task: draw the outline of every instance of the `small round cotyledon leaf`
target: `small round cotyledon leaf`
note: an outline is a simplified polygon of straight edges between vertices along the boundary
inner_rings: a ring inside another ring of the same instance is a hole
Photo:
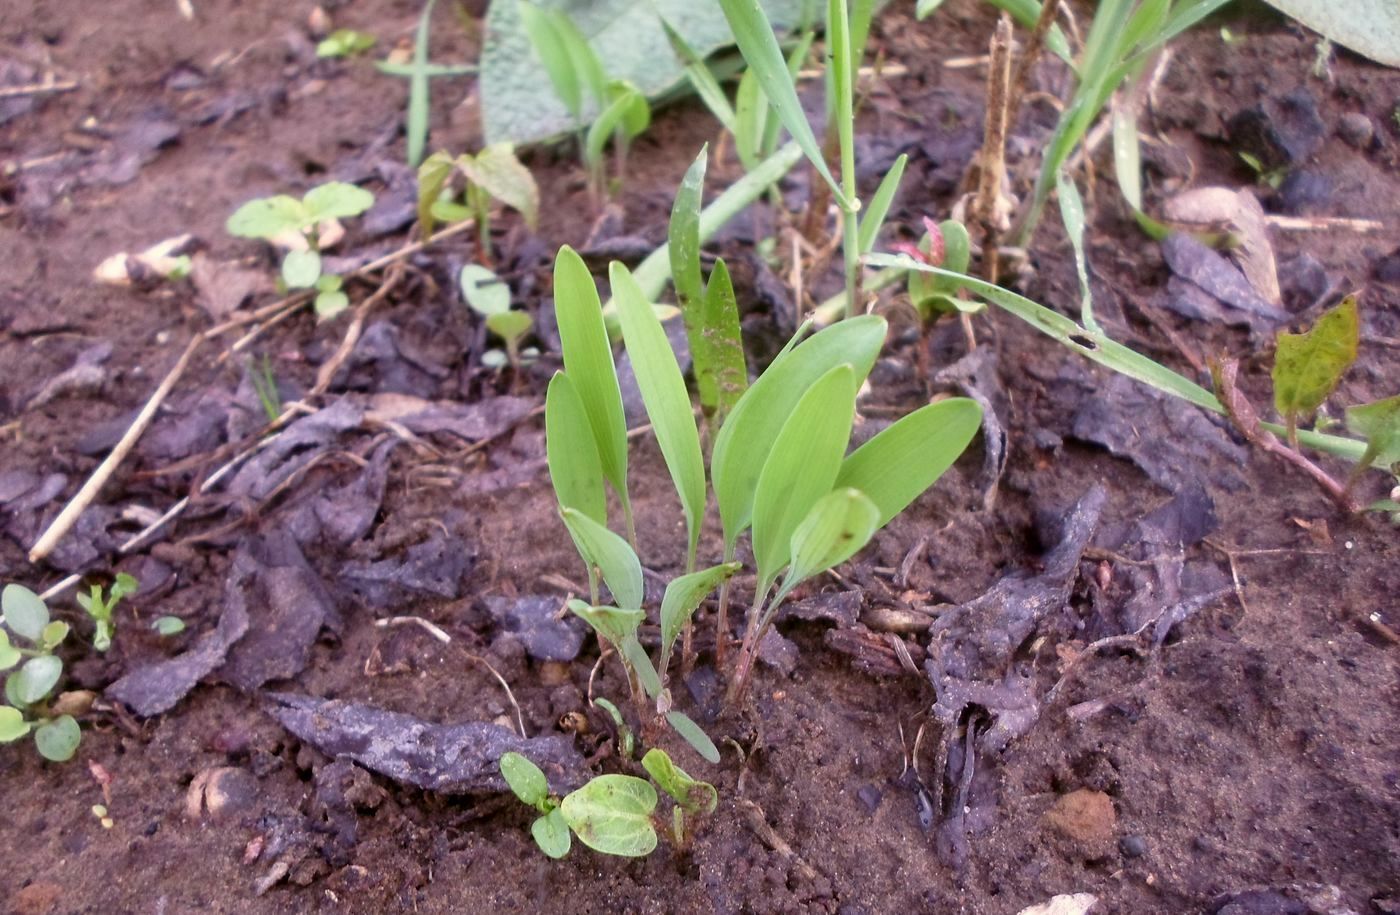
[[[459,285],[464,299],[472,310],[484,316],[507,313],[510,308],[510,289],[494,272],[483,266],[476,264],[468,264],[463,266],[459,274]]]
[[[17,709],[7,706],[0,706],[0,743],[9,743],[19,739],[27,734],[31,728],[30,723],[25,721],[21,712]]]
[[[565,821],[584,844],[606,854],[634,857],[645,856],[655,849],[657,838],[651,819],[657,800],[655,789],[647,781],[627,775],[607,774],[595,778],[582,788],[565,797],[560,808]]]
[[[19,584],[8,584],[0,594],[0,608],[11,631],[31,642],[39,642],[44,627],[50,622],[49,611],[40,597],[29,589]]]
[[[571,848],[571,837],[568,825],[560,809],[557,808],[536,819],[532,824],[531,833],[541,851],[551,858],[557,859],[565,857]]]
[[[64,641],[70,632],[70,627],[68,623],[58,620],[54,620],[44,627],[41,633],[40,644],[44,650],[51,651]],[[110,632],[110,623],[106,626]]]
[[[46,759],[56,762],[63,762],[71,759],[78,747],[81,740],[81,734],[78,724],[72,716],[64,715],[39,726],[35,731],[34,740],[39,753]]]
[[[166,615],[158,618],[152,622],[151,628],[163,637],[167,637],[172,636],[184,631],[186,627],[185,622],[178,617]]]
[[[289,250],[283,261],[281,271],[284,282],[290,289],[303,289],[313,287],[321,275],[322,264],[320,254],[315,250]]]
[[[549,791],[547,780],[543,772],[531,761],[521,754],[512,751],[502,754],[499,763],[502,776],[515,795],[523,802],[529,805],[539,807],[548,799]]]
[[[8,669],[16,665],[22,657],[19,651],[11,643],[7,632],[0,629],[0,671]]]
[[[310,223],[316,223],[326,220],[357,216],[371,208],[374,202],[374,195],[367,190],[345,182],[330,182],[310,190],[302,199]]]
[[[349,302],[347,294],[341,291],[329,291],[318,294],[314,303],[314,309],[318,317],[323,320],[329,319],[339,314],[348,308]]]
[[[44,699],[56,685],[62,672],[62,663],[58,658],[51,655],[44,655],[31,659],[22,667],[7,679],[7,694],[18,700],[20,705],[29,705]],[[13,685],[11,694],[11,681]]]
[[[486,319],[487,328],[494,334],[509,343],[516,343],[527,334],[533,327],[533,320],[529,314],[521,311],[508,311],[489,315]]]

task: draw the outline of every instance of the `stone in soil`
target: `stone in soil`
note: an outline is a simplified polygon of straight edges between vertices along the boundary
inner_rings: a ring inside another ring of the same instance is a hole
[[[1045,825],[1069,841],[1071,850],[1077,855],[1091,860],[1107,856],[1114,846],[1117,829],[1117,815],[1110,796],[1102,792],[1085,789],[1077,789],[1059,798],[1042,819]]]

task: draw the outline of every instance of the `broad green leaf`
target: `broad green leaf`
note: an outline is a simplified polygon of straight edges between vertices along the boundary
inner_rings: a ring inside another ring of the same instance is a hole
[[[790,135],[803,151],[816,171],[831,187],[835,199],[845,204],[846,198],[839,184],[832,175],[796,92],[795,85],[769,20],[758,0],[719,0],[744,59],[759,81],[765,95]]]
[[[1056,181],[1061,214],[1073,250],[1081,293],[1080,314],[1082,326],[1097,334],[1100,328],[1093,316],[1092,299],[1085,248],[1085,215],[1083,201],[1073,180],[1063,170],[1056,172]]]
[[[12,583],[5,586],[0,595],[0,612],[3,612],[6,624],[11,631],[32,643],[38,643],[41,639],[43,630],[50,620],[49,611],[41,598],[28,588],[18,584]]]
[[[1360,463],[1364,466],[1376,465],[1385,468],[1390,468],[1400,463],[1400,395],[1366,404],[1348,407],[1345,412],[1346,424],[1349,431],[1366,439],[1367,443],[1366,455]]]
[[[289,289],[301,289],[312,288],[321,274],[321,256],[316,250],[290,250],[284,258],[281,269],[282,278]]]
[[[483,316],[487,316],[504,313],[510,311],[511,297],[510,288],[493,271],[479,264],[467,264],[461,268],[459,275],[459,287],[464,299],[472,310]]]
[[[713,485],[723,525],[726,549],[730,551],[753,518],[754,496],[760,474],[785,421],[794,411],[800,398],[830,369],[845,362],[853,367],[856,387],[864,382],[884,342],[887,324],[880,316],[866,315],[837,323],[811,336],[775,361],[743,394],[725,421],[715,441],[711,464]]]
[[[952,398],[928,405],[902,418],[876,435],[844,460],[836,481],[837,487],[850,487],[861,491],[879,507],[878,527],[883,527],[933,484],[963,452],[981,425],[982,409],[976,402],[965,398]]]
[[[660,610],[661,645],[659,654],[660,666],[664,669],[678,636],[687,624],[700,604],[713,590],[740,570],[742,566],[738,561],[718,565],[672,579],[667,585]]]
[[[55,762],[63,762],[72,758],[81,742],[81,732],[75,719],[68,715],[63,715],[39,726],[34,733],[36,747],[42,757]]]
[[[566,372],[573,382],[587,414],[604,474],[626,507],[628,501],[627,484],[627,435],[620,389],[597,290],[584,262],[571,247],[560,248],[555,264],[554,287],[556,316]]]
[[[685,383],[669,341],[651,306],[624,265],[613,261],[610,272],[611,286],[636,380],[656,437],[679,495],[687,525],[688,537],[688,555],[693,563],[706,504],[705,472],[698,434]]]
[[[547,12],[530,3],[520,2],[515,4],[523,30],[553,88],[554,94],[576,122],[580,118],[582,101],[582,86],[555,21]],[[488,74],[493,72],[488,60],[483,54],[482,64]],[[518,136],[522,140],[533,138],[528,136]],[[493,7],[504,4],[497,0]]]
[[[704,329],[702,312],[703,280],[700,259],[699,217],[703,202],[702,198],[708,151],[706,143],[686,171],[676,192],[669,220],[668,249],[672,279],[694,361],[702,405],[706,403],[704,382],[699,382],[700,359],[696,351]]]
[[[330,219],[339,219],[357,216],[372,208],[375,196],[369,191],[352,184],[341,182],[330,182],[312,189],[303,198],[309,221],[315,223]]]
[[[555,28],[582,89],[601,108],[608,100],[606,87],[608,80],[597,52],[593,49],[586,36],[568,13],[562,10],[552,10],[550,14],[555,19]]]
[[[1391,67],[1400,67],[1400,6],[1391,0],[1265,0],[1272,6],[1335,42],[1368,58]]]
[[[588,563],[598,569],[619,605],[628,610],[641,608],[643,596],[643,581],[640,561],[628,542],[577,509],[564,507],[561,514],[579,551]]]
[[[285,195],[255,199],[244,204],[230,216],[226,223],[226,231],[237,237],[269,239],[288,231],[299,231],[314,223],[302,201]]]
[[[692,344],[692,355],[696,360],[698,385],[704,407],[708,386],[713,388],[712,404],[707,407],[707,413],[720,424],[748,388],[748,368],[742,344],[737,302],[729,272],[724,259],[717,259],[705,290],[702,324],[703,345],[698,349]],[[705,369],[701,372],[698,354],[703,350],[707,355]]]
[[[483,189],[494,199],[518,211],[531,229],[537,228],[539,208],[539,189],[532,172],[516,157],[513,144],[502,142],[488,145],[475,155],[458,157],[458,166],[470,182]]]
[[[341,291],[321,291],[315,298],[313,308],[319,319],[328,320],[338,315],[347,309],[349,305],[349,300],[347,294]]]
[[[584,844],[606,854],[635,857],[645,856],[655,849],[657,838],[651,820],[657,801],[656,791],[647,781],[627,775],[607,774],[595,778],[582,788],[564,797],[561,808],[563,818]]]
[[[7,670],[21,661],[22,656],[18,649],[11,644],[8,633],[0,629],[0,671]]]
[[[660,694],[662,685],[658,672],[638,640],[634,631],[620,643],[619,650],[637,676],[647,696],[654,698]]]
[[[701,727],[688,716],[678,711],[673,710],[666,713],[666,719],[673,729],[707,761],[713,764],[719,764],[721,756],[718,749]]]
[[[717,806],[718,795],[714,785],[695,779],[674,763],[666,752],[658,748],[651,748],[644,756],[641,761],[643,767],[660,788],[673,798],[679,806],[692,813],[713,813]]]
[[[439,201],[442,191],[451,175],[455,166],[453,157],[444,150],[434,153],[422,162],[417,171],[418,183],[417,208],[420,239],[425,240],[432,235],[436,223],[435,206]]]
[[[864,547],[879,528],[880,510],[873,501],[857,489],[843,487],[835,490],[818,500],[792,534],[790,548],[792,560],[775,604],[802,581],[844,562]]]
[[[507,311],[487,316],[486,323],[488,330],[509,344],[517,343],[533,328],[533,320],[528,313],[521,311]]]
[[[792,535],[816,502],[830,492],[837,477],[850,436],[857,389],[855,372],[848,363],[831,369],[807,389],[783,425],[762,468],[755,490],[752,537],[753,553],[758,572],[757,595],[764,595],[779,572],[789,563]]]
[[[604,479],[595,441],[581,400],[570,378],[563,372],[556,372],[547,389],[545,422],[547,462],[554,490],[561,507],[577,510],[601,525],[606,525],[607,515]]]
[[[733,134],[735,130],[735,113],[727,96],[707,64],[690,46],[681,34],[677,32],[663,19],[661,24],[673,51],[683,64],[685,74],[691,86],[709,110],[727,131]]]
[[[560,809],[556,808],[532,822],[531,833],[538,847],[549,857],[559,859],[567,855],[571,847],[571,837],[568,825]]]
[[[45,698],[56,685],[62,673],[62,663],[59,658],[51,655],[42,655],[30,659],[7,679],[13,681],[13,696],[18,699],[20,705],[30,705]]]
[[[31,726],[29,722],[25,721],[22,712],[15,708],[8,706],[0,706],[0,743],[9,743],[19,739],[28,734]]]
[[[605,606],[591,606],[582,600],[570,599],[566,605],[568,609],[586,621],[602,639],[619,650],[628,637],[633,636],[645,616],[644,611]]]
[[[908,154],[901,154],[885,175],[869,203],[864,209],[859,221],[858,246],[861,254],[867,254],[873,249],[903,175],[908,158]]]
[[[500,756],[499,765],[502,776],[514,794],[525,804],[539,808],[548,800],[549,788],[546,777],[536,764],[521,754],[513,751],[508,751]]]
[[[1306,419],[1318,409],[1335,388],[1356,357],[1359,340],[1359,319],[1355,295],[1351,295],[1320,317],[1311,329],[1301,334],[1279,332],[1273,374],[1275,407],[1289,430],[1294,430],[1299,419]]]

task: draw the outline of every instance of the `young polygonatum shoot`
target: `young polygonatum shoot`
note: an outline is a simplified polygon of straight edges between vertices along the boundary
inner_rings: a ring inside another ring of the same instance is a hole
[[[718,795],[713,785],[693,778],[673,762],[669,755],[659,748],[652,748],[646,753],[641,762],[643,767],[660,788],[668,794],[678,805],[690,814],[713,813],[717,807]]]
[[[738,572],[742,565],[737,562],[729,562],[675,578],[668,583],[664,594],[660,612],[661,642],[658,657],[658,666],[664,674],[677,637],[688,623],[701,602],[718,586]]]
[[[625,609],[634,610],[641,608],[644,593],[641,565],[636,553],[624,539],[577,510],[564,508],[561,514],[578,550],[590,567],[598,569],[617,603]]]
[[[569,610],[583,619],[591,626],[602,640],[619,649],[626,640],[633,636],[645,615],[643,611],[605,606],[591,606],[584,602],[576,599],[570,599],[566,605]]]
[[[563,819],[584,844],[606,854],[633,857],[645,856],[656,848],[657,838],[651,819],[657,803],[656,791],[649,782],[635,777],[618,774],[607,774],[595,778],[582,788],[567,795],[561,805]]]
[[[838,488],[818,500],[792,535],[790,547],[791,559],[785,579],[774,601],[775,606],[799,583],[847,560],[866,545],[880,526],[880,511],[876,504],[863,493],[854,488]]]
[[[1301,334],[1282,332],[1278,336],[1276,357],[1272,374],[1276,409],[1283,419],[1290,441],[1296,445],[1296,430],[1299,420],[1311,416],[1333,391],[1357,356],[1359,341],[1359,319],[1355,295],[1349,295],[1337,306],[1323,314],[1311,329]]]
[[[1400,395],[1367,404],[1348,407],[1345,413],[1346,424],[1349,431],[1364,438],[1367,443],[1366,451],[1358,466],[1363,468],[1374,465],[1395,470],[1400,464]]]

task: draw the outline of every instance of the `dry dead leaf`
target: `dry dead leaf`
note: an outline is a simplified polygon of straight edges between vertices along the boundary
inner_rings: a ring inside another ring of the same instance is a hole
[[[1232,259],[1263,298],[1275,305],[1281,304],[1281,294],[1274,251],[1268,237],[1263,208],[1250,191],[1217,187],[1203,187],[1186,191],[1167,200],[1164,207],[1165,218],[1186,228],[1210,231],[1226,230],[1238,239],[1239,245],[1228,252]]]
[[[1020,911],[1019,915],[1086,915],[1097,902],[1097,897],[1087,892],[1077,894],[1063,894],[1055,896],[1046,902],[1031,906]]]

